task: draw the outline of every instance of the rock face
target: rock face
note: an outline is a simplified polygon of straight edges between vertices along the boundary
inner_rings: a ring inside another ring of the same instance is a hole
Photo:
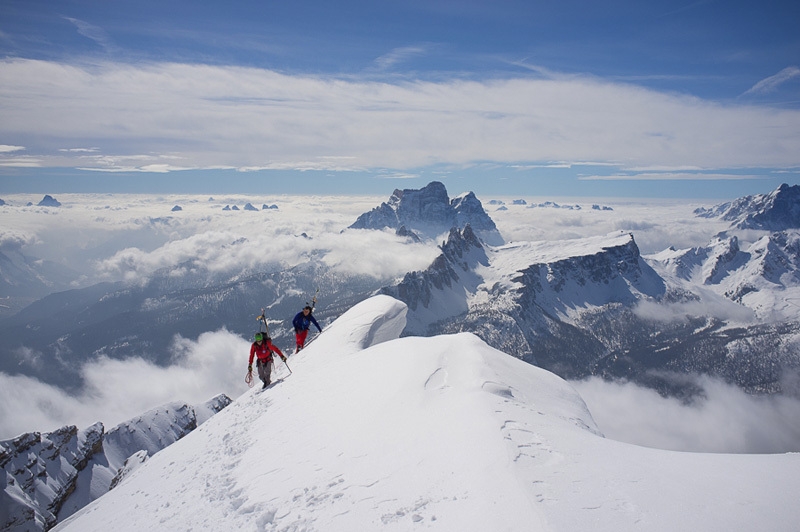
[[[81,432],[74,426],[68,426],[50,433],[42,434],[37,432],[24,434],[12,440],[0,442],[0,465],[3,469],[3,479],[0,485],[3,489],[1,501],[3,512],[2,530],[47,530],[57,524],[56,516],[64,502],[74,489],[79,471],[85,467],[93,455],[102,450],[103,428],[101,424],[96,424]]]
[[[49,195],[45,195],[41,201],[37,205],[37,206],[60,207],[61,203],[56,200],[56,199]]]
[[[420,272],[410,272],[395,286],[382,288],[381,293],[394,297],[406,303],[409,307],[406,331],[425,335],[430,324],[448,317],[458,315],[468,311],[467,295],[468,291],[474,292],[481,280],[473,271],[478,265],[487,265],[488,261],[485,249],[468,223],[463,230],[451,229],[448,240],[440,246],[442,254],[436,258],[427,270]]]
[[[368,212],[361,215],[349,228],[358,229],[399,229],[403,227],[425,238],[435,238],[453,228],[463,229],[469,223],[478,236],[490,245],[501,245],[503,240],[494,222],[485,211],[475,194],[471,192],[450,200],[445,187],[442,183],[434,181],[421,189],[396,189],[388,201]]]
[[[0,442],[0,466],[3,470],[0,479],[0,531],[45,531],[114,487],[129,473],[148,458],[192,431],[202,422],[231,403],[230,397],[220,395],[197,407],[179,403],[173,403],[157,408],[117,426],[106,433],[101,422],[81,431],[74,426],[67,426],[50,433],[29,432],[13,439]]]
[[[703,207],[694,211],[696,215],[709,218],[718,218],[732,222],[732,227],[740,229],[753,229],[775,231],[800,228],[800,185],[790,186],[782,183],[773,193],[748,196],[707,209]]]

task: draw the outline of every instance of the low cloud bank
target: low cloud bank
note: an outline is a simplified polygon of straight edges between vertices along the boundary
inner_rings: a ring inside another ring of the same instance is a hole
[[[600,429],[608,438],[649,447],[679,451],[725,453],[779,453],[800,451],[800,399],[783,396],[750,396],[737,387],[707,377],[699,378],[698,382],[705,391],[705,398],[698,399],[692,404],[682,403],[679,399],[661,397],[657,392],[629,383],[613,383],[594,377],[587,380],[572,383],[584,399]]]
[[[87,384],[79,396],[71,396],[60,389],[23,376],[11,376],[0,372],[0,439],[9,439],[25,432],[48,432],[65,425],[75,425],[82,429],[101,420],[107,429],[157,406],[172,401],[183,401],[193,405],[202,403],[221,393],[235,399],[248,388],[244,382],[250,342],[226,330],[203,333],[197,340],[176,337],[172,350],[173,364],[168,367],[160,367],[137,357],[123,361],[104,358],[85,365],[82,372]]]
[[[156,271],[168,269],[171,275],[177,277],[192,274],[221,274],[240,275],[244,271],[264,271],[269,264],[279,264],[283,269],[319,259],[339,273],[370,276],[379,279],[390,279],[412,271],[426,268],[440,252],[436,246],[410,242],[389,232],[375,231],[349,231],[318,235],[314,238],[292,234],[268,234],[243,236],[230,232],[210,231],[171,241],[151,251],[146,251],[139,248],[127,248],[98,263],[97,270],[103,277],[111,279],[121,278],[134,282],[146,282]]]
[[[755,312],[751,309],[719,296],[706,297],[701,301],[693,301],[673,303],[654,302],[643,300],[635,307],[634,312],[639,318],[660,322],[674,322],[685,321],[690,317],[701,316],[717,318],[721,320],[742,323],[749,323],[754,321],[756,317]]]

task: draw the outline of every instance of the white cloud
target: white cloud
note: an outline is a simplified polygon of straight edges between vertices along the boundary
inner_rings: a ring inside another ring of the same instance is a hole
[[[342,231],[356,220],[359,215],[379,205],[386,197],[247,196],[243,195],[218,196],[211,202],[208,196],[181,195],[164,196],[67,194],[57,196],[63,207],[44,216],[28,208],[0,208],[0,226],[15,229],[0,229],[0,247],[63,264],[91,279],[144,281],[157,270],[168,268],[176,275],[195,275],[216,277],[272,268],[289,268],[313,259],[324,262],[342,274],[367,275],[382,279],[392,279],[408,271],[426,268],[439,252],[434,243],[410,245],[391,232],[369,231]],[[42,196],[5,196],[11,204],[23,205],[29,201],[38,202]],[[259,211],[222,211],[225,205],[242,207],[251,202]],[[278,209],[260,210],[263,204],[277,205]],[[175,204],[182,207],[181,212],[170,212]]]
[[[653,390],[642,388],[631,383],[611,383],[595,377],[587,380],[572,383],[583,397],[601,431],[609,438],[645,446],[682,451],[736,453],[768,453],[800,451],[800,400],[785,396],[759,397],[748,395],[736,387],[708,378],[698,379],[707,396],[687,405],[677,399],[663,397]]]
[[[104,358],[85,365],[81,370],[87,386],[77,395],[69,395],[62,390],[23,376],[10,376],[0,372],[0,440],[14,437],[24,432],[53,430],[64,425],[76,425],[81,429],[101,420],[107,429],[149,409],[171,401],[184,401],[190,404],[199,404],[222,392],[234,399],[248,388],[244,382],[250,342],[225,330],[203,333],[197,340],[176,337],[173,347],[174,363],[168,367],[160,367],[139,358],[134,358],[122,361]]]
[[[25,147],[20,146],[8,145],[0,145],[0,153],[6,153],[18,151],[25,150]]]
[[[163,156],[181,157],[179,168],[288,168],[341,169],[390,168],[401,172],[438,163],[464,165],[479,161],[527,162],[576,161],[619,162],[638,167],[695,167],[699,168],[790,167],[800,166],[800,110],[725,105],[581,76],[528,79],[417,81],[382,82],[284,74],[252,68],[166,63],[141,65],[102,64],[83,67],[43,61],[10,59],[0,62],[0,103],[6,110],[0,129],[2,138],[35,138],[35,147],[27,146],[43,166],[76,166],[108,169],[164,165]],[[57,150],[75,138],[103,138],[106,158],[95,161]],[[121,159],[132,152],[145,155],[131,166]],[[155,166],[150,169],[171,170],[169,166]]]
[[[89,148],[62,148],[58,150],[62,152],[73,153],[95,153],[101,150],[97,147],[93,147]]]
[[[729,226],[728,222],[709,219],[700,220],[692,213],[697,207],[709,205],[701,202],[673,201],[628,201],[617,199],[589,198],[524,198],[530,205],[548,200],[571,205],[578,204],[583,208],[579,211],[560,210],[509,205],[516,197],[497,197],[488,196],[480,198],[486,208],[490,199],[504,199],[508,210],[501,211],[493,210],[490,214],[507,241],[554,241],[602,235],[621,230],[632,232],[641,253],[645,255],[662,251],[670,246],[682,248],[704,245],[716,234]],[[598,211],[591,208],[594,203],[611,207],[613,211]]]
[[[642,300],[634,309],[634,313],[640,318],[660,322],[672,322],[685,321],[690,317],[713,317],[726,321],[737,323],[752,323],[756,316],[754,311],[725,298],[709,293],[701,293],[704,297],[702,301],[695,301],[676,303],[656,303]]]
[[[408,243],[391,233],[376,231],[356,231],[325,233],[313,238],[306,238],[295,233],[285,234],[264,233],[242,238],[240,234],[212,231],[170,241],[152,251],[144,251],[138,248],[127,248],[98,263],[98,271],[103,275],[115,278],[123,277],[132,281],[144,281],[156,271],[165,268],[172,269],[172,275],[179,276],[193,274],[238,274],[249,271],[284,268],[289,268],[309,261],[314,256],[342,274],[366,275],[381,279],[391,279],[406,272],[427,267],[439,252],[435,246]]]
[[[12,229],[0,229],[0,251],[20,251],[25,246],[31,245],[35,242],[35,238],[31,235]]]
[[[32,157],[20,156],[22,157],[0,158],[0,166],[7,167],[13,167],[28,168],[45,166],[43,159]]]

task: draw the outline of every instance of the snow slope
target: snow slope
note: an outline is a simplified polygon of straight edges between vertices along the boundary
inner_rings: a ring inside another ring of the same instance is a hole
[[[680,530],[796,530],[800,515],[795,495],[800,487],[800,454],[768,455],[722,455],[669,452],[624,444],[601,437],[581,397],[568,383],[550,373],[499,352],[468,333],[430,338],[408,337],[397,339],[405,324],[405,305],[387,296],[376,296],[351,309],[299,354],[288,358],[293,374],[264,391],[251,389],[192,433],[149,459],[110,492],[55,528],[62,532],[166,530],[308,531],[413,530],[471,531]]]

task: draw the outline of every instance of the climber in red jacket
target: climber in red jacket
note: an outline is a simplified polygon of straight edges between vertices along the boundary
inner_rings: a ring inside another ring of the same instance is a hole
[[[266,388],[271,382],[270,377],[273,364],[273,353],[277,353],[285,363],[286,358],[277,346],[272,343],[271,338],[264,333],[259,332],[254,335],[254,341],[251,345],[248,368],[248,373],[252,372],[253,359],[257,356],[257,363],[258,375],[263,383],[262,389]]]

